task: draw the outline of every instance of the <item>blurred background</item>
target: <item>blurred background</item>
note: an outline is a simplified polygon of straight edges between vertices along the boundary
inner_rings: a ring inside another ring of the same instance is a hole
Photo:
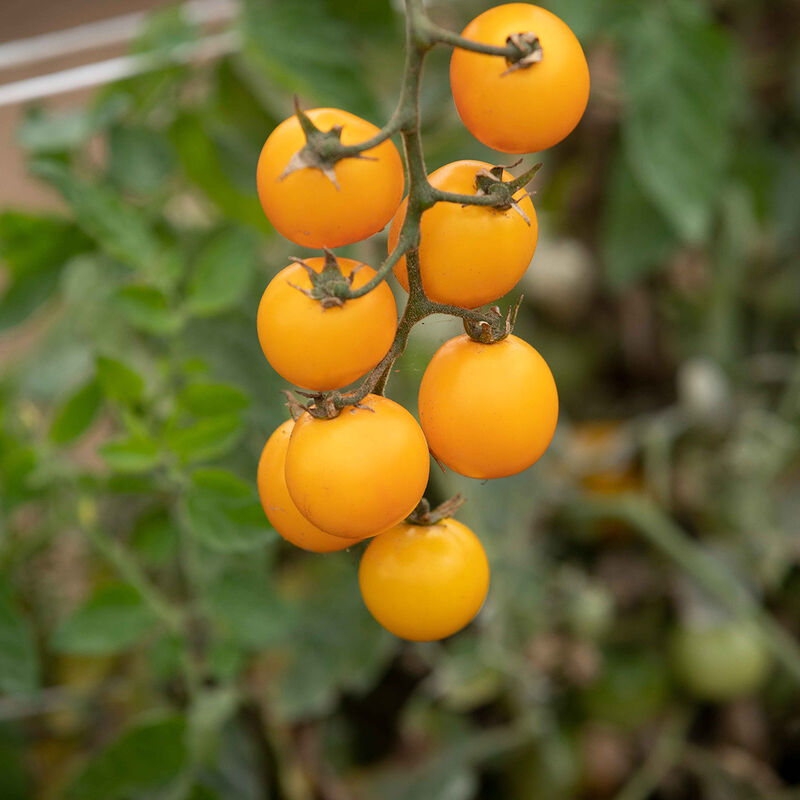
[[[470,628],[445,642],[412,646],[383,632],[362,606],[355,577],[360,548],[324,557],[293,550],[268,528],[255,495],[256,460],[269,433],[286,417],[280,382],[260,353],[255,333],[255,308],[268,279],[302,251],[272,232],[256,200],[254,174],[260,145],[299,95],[304,105],[337,105],[381,125],[396,103],[402,67],[402,4],[383,0],[259,0],[191,3],[3,0],[0,21],[0,793],[3,799],[146,800],[434,800],[647,800],[788,800],[800,795],[800,7],[794,0],[560,0],[544,4],[571,25],[587,51],[592,77],[590,105],[577,131],[548,153],[534,184],[541,239],[529,273],[504,304],[525,293],[517,331],[544,355],[555,375],[563,405],[555,442],[541,462],[517,477],[483,484],[436,471],[428,495],[437,501],[461,490],[469,500],[459,516],[477,532],[491,557],[492,585],[486,607]],[[421,97],[428,170],[455,159],[514,160],[481,147],[460,124],[452,104],[443,47],[428,58]],[[413,410],[420,375],[436,347],[459,330],[452,320],[432,318],[416,329],[388,392]],[[456,30],[494,3],[477,0],[428,3],[432,18]],[[377,266],[386,251],[384,235],[341,251]]]

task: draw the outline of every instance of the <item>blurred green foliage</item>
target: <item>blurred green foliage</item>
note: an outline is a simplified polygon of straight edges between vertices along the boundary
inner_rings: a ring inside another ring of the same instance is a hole
[[[266,134],[291,112],[292,92],[307,105],[339,105],[380,124],[396,101],[402,67],[402,18],[390,0],[247,0],[236,23],[242,50],[215,63],[166,67],[107,87],[84,109],[58,114],[31,108],[18,134],[32,171],[63,200],[59,215],[13,208],[0,211],[2,374],[0,389],[0,758],[4,798],[63,797],[79,800],[321,798],[558,800],[562,798],[785,798],[800,778],[797,635],[800,631],[800,50],[800,15],[791,0],[566,0],[548,5],[574,28],[589,55],[594,94],[579,130],[544,159],[535,185],[542,240],[528,276],[518,329],[551,363],[563,400],[559,432],[549,455],[527,473],[488,485],[436,473],[429,491],[434,500],[462,490],[470,499],[462,515],[487,545],[494,576],[488,604],[471,628],[445,643],[412,646],[395,641],[372,621],[357,595],[355,551],[324,557],[293,551],[268,527],[255,494],[256,460],[269,433],[285,418],[280,381],[263,359],[255,334],[255,309],[267,279],[301,251],[273,233],[256,200],[253,171]],[[428,168],[459,158],[505,159],[473,141],[457,120],[449,94],[446,51],[430,57],[421,97]],[[736,658],[702,657],[694,675],[685,647],[676,670],[666,650],[673,632],[731,625],[759,666],[757,681],[715,680],[708,667],[736,671]],[[421,325],[390,383],[390,394],[412,407],[420,374],[436,346],[458,329],[434,318]],[[135,50],[149,52],[195,41],[200,33],[171,8],[154,16]],[[489,2],[431,2],[435,20],[458,30]],[[377,265],[386,246],[379,236],[342,251]]]

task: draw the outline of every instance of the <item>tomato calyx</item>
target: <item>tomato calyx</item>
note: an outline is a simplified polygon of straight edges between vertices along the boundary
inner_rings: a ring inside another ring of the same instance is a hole
[[[476,320],[465,317],[463,321],[465,331],[470,338],[477,342],[490,345],[503,340],[512,333],[518,312],[523,297],[521,294],[516,303],[511,307],[504,318],[498,306],[493,306],[483,313],[484,319]]]
[[[533,192],[527,192],[517,199],[514,195],[531,181],[542,166],[541,162],[536,164],[521,175],[509,181],[503,181],[504,172],[517,166],[522,162],[522,158],[513,164],[506,166],[497,165],[490,169],[482,168],[476,172],[475,178],[476,196],[482,197],[486,196],[496,198],[492,207],[499,211],[506,211],[513,208],[530,227],[530,219],[520,206],[518,201],[528,196],[532,196]]]
[[[461,494],[457,494],[432,509],[428,500],[423,498],[417,506],[406,519],[407,523],[420,526],[432,526],[445,519],[454,516],[457,511],[461,508],[467,499]]]
[[[351,289],[354,277],[359,270],[360,266],[352,270],[348,276],[344,275],[333,252],[324,247],[325,256],[323,269],[318,272],[311,268],[301,257],[290,257],[291,261],[303,267],[307,273],[312,286],[310,290],[291,283],[289,285],[301,292],[311,299],[318,300],[324,309],[343,306],[346,300],[350,298]]]
[[[342,126],[337,124],[327,131],[323,131],[316,127],[309,117],[301,108],[297,96],[294,100],[295,113],[306,139],[306,144],[296,153],[291,158],[279,177],[281,181],[293,173],[306,168],[319,169],[332,182],[336,189],[340,190],[334,167],[337,162],[344,158],[352,158],[375,161],[375,157],[365,155],[360,152],[352,152],[352,148],[345,149],[341,142]]]
[[[504,76],[518,70],[527,68],[543,60],[543,49],[538,36],[532,32],[520,32],[509,35],[506,39],[507,46],[516,50],[519,56],[506,56],[506,62],[509,66],[500,76]]]

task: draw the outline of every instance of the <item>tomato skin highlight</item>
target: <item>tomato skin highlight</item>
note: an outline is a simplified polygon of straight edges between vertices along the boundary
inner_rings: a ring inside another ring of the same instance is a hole
[[[540,7],[525,3],[510,3],[489,9],[471,21],[462,33],[463,37],[486,44],[505,46],[507,37],[513,33],[532,32],[538,36],[543,53],[541,62],[503,74],[509,66],[504,57],[487,55],[454,48],[450,68],[451,87],[457,110],[465,126],[483,144],[505,153],[528,153],[542,151],[560,142],[577,126],[587,105],[590,87],[589,69],[580,43],[568,26],[554,14]]]
[[[278,533],[287,541],[296,546],[311,552],[326,553],[338,551],[349,547],[357,543],[358,539],[350,540],[328,534],[318,528],[302,516],[289,495],[285,479],[285,460],[294,421],[289,419],[275,430],[266,443],[259,460],[257,475],[257,482],[260,501],[267,517]]]
[[[262,350],[272,367],[287,381],[303,388],[319,391],[337,389],[352,383],[376,365],[388,351],[394,339],[397,321],[396,304],[391,289],[383,281],[372,291],[361,297],[345,301],[343,306],[324,309],[319,301],[308,297],[296,288],[311,289],[311,280],[301,265],[293,264],[280,271],[270,282],[262,295],[257,314],[257,331]],[[351,259],[339,258],[338,262],[344,276],[356,271],[352,287],[360,288],[376,274],[374,270]],[[306,258],[306,264],[319,273],[324,265],[323,257]]]
[[[471,530],[456,520],[448,518],[428,527],[402,523],[372,539],[362,557],[359,570],[359,583],[363,599],[371,613],[380,624],[396,636],[413,641],[432,641],[452,635],[467,625],[479,612],[487,595],[489,583],[489,566],[485,552],[479,540]]]
[[[402,198],[404,182],[402,161],[395,145],[389,139],[364,153],[371,159],[343,158],[333,165],[339,188],[317,168],[303,168],[280,178],[290,160],[307,142],[296,116],[291,116],[273,130],[262,148],[257,167],[257,186],[259,199],[266,215],[274,227],[285,237],[298,244],[311,248],[338,247],[365,239],[382,229],[394,214]],[[322,131],[327,131],[337,125],[342,125],[341,142],[346,145],[357,144],[370,138],[380,130],[371,123],[345,111],[333,108],[317,108],[306,112],[311,121]]]
[[[335,419],[315,419],[306,412],[297,420],[288,448],[285,472],[289,494],[302,514],[320,528],[335,536],[362,538],[383,532],[407,517],[419,502],[427,485],[430,461],[427,443],[418,423],[406,409],[388,398],[368,394],[359,407],[346,407]]]
[[[489,207],[469,206],[440,202],[424,212],[421,219],[419,258],[423,286],[429,298],[437,302],[472,308],[497,300],[513,288],[525,272],[533,257],[538,237],[538,223],[532,200],[521,190],[514,196],[530,222],[530,226],[513,208],[503,211]],[[492,164],[471,160],[461,160],[443,166],[428,176],[432,185],[442,190],[462,194],[476,194],[475,176],[480,169],[492,169]],[[407,200],[404,200],[393,219],[389,233],[389,253],[396,246],[405,216]],[[394,273],[403,288],[408,290],[407,268],[404,256],[395,266]],[[503,181],[511,180],[514,176],[504,171]]]
[[[448,341],[435,353],[422,378],[419,394],[420,421],[432,452],[448,467],[466,476],[481,479],[505,477],[520,472],[535,463],[546,450],[554,434],[558,416],[558,394],[551,371],[541,355],[526,342],[513,335],[493,344],[482,344],[463,334]]]

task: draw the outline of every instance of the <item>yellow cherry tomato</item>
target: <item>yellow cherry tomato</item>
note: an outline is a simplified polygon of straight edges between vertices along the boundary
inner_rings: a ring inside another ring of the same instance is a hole
[[[551,371],[539,353],[524,341],[513,335],[493,344],[481,344],[464,335],[448,340],[435,354],[422,377],[419,395],[420,420],[431,450],[445,465],[465,476],[482,479],[497,478],[515,474],[531,466],[546,450],[554,434],[558,415],[558,395]]]
[[[301,515],[288,493],[285,478],[285,463],[287,449],[294,424],[294,420],[287,420],[273,432],[263,449],[258,465],[257,480],[259,496],[266,515],[272,525],[284,539],[300,548],[317,553],[327,553],[344,549],[356,543],[358,539],[350,540],[328,534],[318,528]]]
[[[427,527],[403,523],[374,538],[364,552],[359,568],[359,583],[363,599],[370,612],[381,625],[395,635],[413,641],[430,641],[450,636],[464,627],[476,616],[484,602],[489,587],[489,566],[485,552],[479,540],[471,530],[456,520],[448,518]]]
[[[541,62],[507,72],[509,65],[503,57],[486,55],[455,48],[451,60],[450,72],[452,92],[460,118],[474,137],[491,148],[508,153],[524,153],[544,150],[560,142],[575,128],[582,116],[588,101],[590,82],[588,66],[580,43],[568,26],[554,14],[540,7],[524,3],[510,3],[489,9],[470,22],[462,33],[463,37],[486,44],[504,46],[509,35],[531,31],[537,35],[542,49]]]
[[[421,220],[419,258],[423,286],[429,298],[437,302],[472,308],[494,301],[509,292],[525,272],[534,254],[538,236],[537,216],[531,201],[521,189],[514,197],[529,219],[530,225],[513,208],[506,210],[441,202],[424,212]],[[476,175],[480,169],[491,169],[492,165],[479,161],[463,160],[444,165],[428,177],[432,185],[442,190],[462,194],[477,194]],[[395,248],[405,216],[407,204],[404,200],[392,222],[389,233],[389,252]],[[394,269],[395,275],[403,287],[408,291],[408,279],[405,258],[401,258]],[[514,176],[504,171],[503,181],[511,180]]]
[[[361,403],[361,407],[347,407],[334,419],[317,419],[306,413],[298,419],[291,437],[286,460],[285,476],[290,496],[302,514],[317,526],[333,535],[354,538],[374,535],[391,527],[409,515],[421,499],[427,483],[429,471],[429,452],[423,433],[413,416],[402,406],[382,396],[368,395]]]
[[[402,197],[404,182],[403,166],[397,149],[389,139],[364,153],[367,158],[344,158],[335,163],[334,170],[339,188],[318,168],[305,167],[281,177],[291,159],[307,142],[296,116],[292,116],[275,128],[264,145],[257,165],[257,182],[258,194],[265,214],[276,229],[293,242],[310,248],[337,247],[365,239],[383,228],[395,212]],[[332,108],[319,108],[305,112],[320,131],[328,131],[335,126],[342,126],[341,141],[344,145],[358,144],[374,136],[379,131],[373,124],[345,111]]]
[[[397,319],[396,303],[389,286],[384,282],[362,297],[346,301],[339,307],[324,308],[320,302],[305,295],[300,289],[311,290],[311,279],[300,264],[292,264],[277,274],[264,291],[257,313],[257,330],[260,343],[267,360],[284,379],[300,387],[317,391],[337,389],[353,382],[376,365],[389,350],[395,334]],[[347,276],[354,272],[353,288],[363,287],[375,274],[374,270],[351,259],[339,258],[338,263],[343,274]],[[324,264],[323,257],[307,258],[305,263],[316,272],[320,272]]]

